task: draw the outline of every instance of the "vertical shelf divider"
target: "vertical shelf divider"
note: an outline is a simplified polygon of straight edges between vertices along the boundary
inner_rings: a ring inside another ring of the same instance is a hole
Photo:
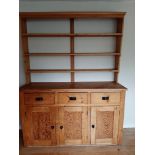
[[[26,37],[22,36],[22,48],[24,56],[24,64],[25,70],[26,80],[26,84],[29,84],[31,81],[31,76],[29,71],[30,69],[30,63],[29,56],[28,41],[28,37]],[[27,21],[25,18],[20,20],[21,28],[21,33],[24,34],[22,33],[27,33]],[[28,56],[25,56],[26,55]]]
[[[74,50],[75,50],[74,47],[74,36],[70,36],[70,54],[73,54],[73,55],[70,55],[70,69],[74,71],[75,67],[74,60]],[[73,34],[74,34],[74,18],[70,18],[70,33]],[[71,82],[75,82],[75,76],[74,72],[71,72]]]
[[[117,36],[116,39],[116,48],[115,46],[116,50],[116,53],[119,53],[120,55],[115,55],[115,69],[119,71],[117,72],[115,72],[114,75],[114,81],[117,82],[118,82],[118,76],[120,67],[120,63],[121,50],[122,40],[122,36]],[[117,19],[117,32],[115,33],[123,33],[124,20],[122,17],[121,19]]]

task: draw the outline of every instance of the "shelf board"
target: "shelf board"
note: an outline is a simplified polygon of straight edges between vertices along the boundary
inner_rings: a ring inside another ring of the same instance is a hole
[[[33,19],[59,19],[76,18],[96,18],[94,19],[99,18],[122,18],[124,17],[126,13],[124,12],[20,12],[20,18]]]
[[[25,54],[25,56],[120,56],[120,53],[108,52],[100,52],[92,53],[86,52],[88,53],[33,53]]]
[[[25,37],[113,37],[122,36],[122,33],[77,33],[73,34],[69,33],[71,34],[63,33],[54,33],[56,34],[52,33],[23,33],[22,36]]]
[[[57,89],[75,89],[73,90],[78,89],[128,89],[118,83],[111,81],[103,81],[105,82],[97,81],[99,82],[95,81],[97,82],[32,82],[29,84],[25,85],[21,87],[20,86],[20,90],[34,90],[35,92],[36,88],[38,91],[38,89],[42,91],[45,90],[45,92],[48,88],[48,90],[52,89],[50,90]]]
[[[69,53],[30,53],[28,54],[24,55],[26,56],[69,56],[71,54]]]
[[[60,72],[92,72],[97,71],[112,72],[118,72],[118,70],[114,69],[76,69],[72,70],[68,69],[32,69],[30,70],[29,71],[29,72],[34,73],[45,73]]]
[[[122,36],[122,33],[80,33],[82,34],[78,33],[80,34],[73,34],[74,37],[109,37]]]
[[[75,56],[113,56],[118,55],[119,57],[120,53],[112,52],[99,52],[93,53],[87,52],[89,53],[74,53]]]

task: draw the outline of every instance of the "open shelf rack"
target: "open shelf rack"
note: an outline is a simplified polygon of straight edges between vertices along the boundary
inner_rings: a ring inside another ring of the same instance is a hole
[[[123,27],[125,12],[21,12],[20,15],[21,32],[22,40],[22,45],[24,56],[25,67],[26,81],[27,84],[31,82],[31,73],[41,73],[62,72],[70,72],[71,76],[71,82],[75,82],[75,77],[74,73],[77,72],[85,72],[89,71],[93,72],[97,71],[97,72],[101,71],[102,72],[113,72],[114,74],[114,81],[116,82],[118,81],[119,65],[121,53],[121,45],[123,33]],[[54,52],[48,53],[41,52],[37,53],[29,53],[28,42],[28,38],[31,37],[69,37],[70,39],[70,52],[62,53],[56,53]],[[88,53],[90,52],[82,53],[75,53],[74,45],[74,41],[75,37],[115,37],[116,39],[116,46],[115,51],[107,52],[106,51],[100,52]],[[74,20],[79,18],[82,19],[108,19],[106,18],[112,19],[116,19],[117,23],[117,28],[115,33],[75,33],[74,30]],[[29,19],[33,20],[38,19],[69,19],[70,21],[70,33],[28,33],[27,30],[27,20],[30,20]],[[70,69],[30,69],[30,56],[70,56]],[[96,69],[75,69],[74,58],[76,56],[114,56],[115,58],[115,63],[114,68],[110,68],[106,69],[102,68]]]

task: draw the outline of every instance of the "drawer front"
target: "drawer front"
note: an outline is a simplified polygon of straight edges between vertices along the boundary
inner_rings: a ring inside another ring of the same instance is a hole
[[[120,104],[120,93],[91,93],[91,104]]]
[[[54,104],[55,100],[55,98],[54,93],[26,93],[24,96],[24,98],[25,104],[29,105],[30,104],[43,105],[48,104],[49,105],[50,104]]]
[[[59,93],[58,96],[58,103],[61,104],[87,104],[87,93]]]

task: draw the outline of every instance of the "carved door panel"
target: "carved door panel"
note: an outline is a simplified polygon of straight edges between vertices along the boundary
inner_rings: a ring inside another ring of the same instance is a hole
[[[26,125],[27,131],[29,135],[28,136],[28,145],[36,145],[40,146],[47,145],[55,145],[57,144],[56,139],[56,124],[57,108],[39,107],[29,107],[26,112]]]
[[[118,127],[119,115],[119,107],[115,106],[110,106],[108,107],[92,107],[91,110],[91,144],[117,144]]]
[[[86,144],[88,140],[88,130],[87,132],[88,126],[88,120],[87,111],[87,107],[62,107],[60,108],[59,109],[59,143],[60,145],[67,144]]]

